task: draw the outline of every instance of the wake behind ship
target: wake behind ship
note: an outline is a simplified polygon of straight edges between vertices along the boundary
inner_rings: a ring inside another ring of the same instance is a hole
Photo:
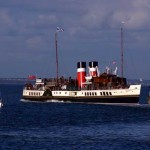
[[[71,77],[67,78],[62,77],[58,78],[42,79],[36,79],[36,81],[34,85],[28,82],[23,90],[23,99],[31,101],[44,101],[51,100],[53,101],[57,100],[59,102],[72,102],[77,103],[81,102],[84,103],[138,103],[141,89],[141,85],[128,85],[126,79],[127,78],[119,77],[117,74],[117,66],[116,68],[112,73],[110,69],[110,68],[107,67],[105,72],[101,73],[100,72],[98,68],[98,62],[96,61],[90,61],[89,64],[88,68],[88,72],[87,74],[86,62],[78,62],[77,65],[77,79],[72,79]]]

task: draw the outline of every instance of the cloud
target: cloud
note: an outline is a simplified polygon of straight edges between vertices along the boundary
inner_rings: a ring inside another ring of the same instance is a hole
[[[3,9],[1,10],[0,11],[0,34],[4,34],[7,33],[8,34],[11,30],[12,32],[15,27],[15,25],[14,21],[11,16],[9,12],[10,11],[8,11],[4,9]]]
[[[70,28],[71,34],[77,32],[83,28],[89,30],[90,29],[117,28],[121,25],[121,21],[124,20],[126,23],[126,27],[132,29],[136,28],[137,29],[144,27],[149,28],[150,21],[149,17],[150,9],[150,0],[137,0],[133,1],[127,0],[126,1],[122,0],[115,0],[111,4],[109,0],[94,1],[88,0],[86,2],[80,1],[75,1],[63,0],[63,6],[62,4],[62,0],[55,1],[51,0],[51,1],[46,0],[40,1],[41,0],[32,1],[28,0],[20,2],[19,0],[14,0],[13,2],[9,1],[3,2],[1,7],[4,6],[10,8],[9,12],[5,12],[2,23],[7,23],[6,21],[10,21],[8,24],[16,23],[18,28],[23,29],[27,28],[30,26],[37,28],[44,28],[53,27],[57,24],[59,25],[61,24],[69,29]],[[19,10],[19,15],[18,13]],[[5,20],[4,19],[5,16]]]
[[[29,39],[28,38],[27,43],[28,47],[34,49],[34,48],[38,48],[38,44],[39,46],[42,42],[42,41],[41,37],[33,37]]]
[[[150,11],[150,1],[146,0],[139,0],[131,1],[127,0],[127,1],[120,0],[116,0],[111,3],[108,2],[108,0],[104,1],[100,1],[96,3],[94,3],[87,8],[87,12],[82,16],[82,22],[85,27],[90,28],[117,28],[121,25],[121,21],[124,20],[126,23],[126,27],[132,29],[139,29],[145,27],[149,28],[150,20],[149,16],[148,18]]]

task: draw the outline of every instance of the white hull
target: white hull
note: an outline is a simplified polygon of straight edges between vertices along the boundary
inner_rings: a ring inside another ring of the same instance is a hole
[[[4,103],[0,102],[0,108],[4,105],[2,104]]]
[[[95,103],[99,102],[106,103],[138,103],[138,101],[140,94],[141,89],[141,85],[130,85],[130,87],[125,89],[119,89],[93,90],[87,90],[73,91],[59,90],[55,91],[51,91],[51,95],[45,95],[44,97],[44,90],[30,90],[24,89],[23,92],[23,99],[43,101],[45,100],[52,99],[68,101],[75,102],[91,102]]]

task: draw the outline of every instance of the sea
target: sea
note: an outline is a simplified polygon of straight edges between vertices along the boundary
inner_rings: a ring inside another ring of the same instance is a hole
[[[150,104],[147,103],[149,88],[148,86],[143,86],[139,102],[139,104],[123,104],[125,105],[117,104],[98,104],[68,103],[48,102],[42,103],[23,101],[21,98],[24,84],[0,84],[0,89],[3,100],[3,106],[0,110],[0,150],[69,150],[150,150]]]

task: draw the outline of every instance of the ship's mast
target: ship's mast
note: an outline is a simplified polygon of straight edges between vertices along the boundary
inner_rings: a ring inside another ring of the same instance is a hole
[[[58,71],[59,69],[58,54],[58,35],[57,37],[58,32],[62,32],[65,30],[60,28],[58,26],[55,33],[55,41],[56,55],[56,79],[57,81],[56,81],[58,84],[58,79],[59,75]]]
[[[123,47],[123,27],[121,25],[121,76],[123,79],[124,73],[124,65],[123,52],[124,52]]]
[[[57,41],[58,43],[57,34],[57,30],[55,33],[55,40],[56,54],[56,79],[58,82],[58,50]]]

